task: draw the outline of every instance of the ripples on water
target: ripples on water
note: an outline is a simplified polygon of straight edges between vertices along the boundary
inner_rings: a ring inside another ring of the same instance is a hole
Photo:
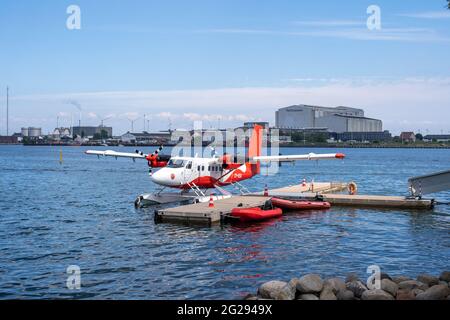
[[[377,264],[390,274],[416,275],[421,272],[437,273],[450,267],[450,206],[438,206],[432,211],[407,211],[341,208],[337,207],[325,212],[293,213],[279,219],[252,225],[227,225],[208,228],[173,224],[153,224],[153,208],[134,210],[133,201],[137,194],[154,190],[146,172],[146,164],[124,160],[100,159],[85,156],[82,148],[64,148],[64,165],[58,165],[59,149],[51,147],[0,146],[0,153],[0,299],[14,298],[169,299],[220,299],[239,298],[255,290],[261,282],[274,279],[288,280],[308,272],[315,272],[327,276],[343,276],[356,270],[363,278],[368,265]],[[276,177],[257,176],[245,185],[251,187],[268,183],[271,188],[300,182],[304,177],[318,181],[357,181],[361,192],[379,194],[406,194],[408,177],[450,168],[450,150],[349,149],[344,151],[348,156],[347,160],[315,163],[298,162],[296,166],[284,165]],[[74,291],[66,289],[66,268],[73,264],[81,267],[82,290]],[[333,152],[337,150],[287,149],[282,153]],[[449,192],[435,195],[438,199],[450,201]]]

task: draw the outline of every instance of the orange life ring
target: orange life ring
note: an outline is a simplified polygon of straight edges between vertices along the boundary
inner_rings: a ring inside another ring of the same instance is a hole
[[[348,191],[350,195],[354,195],[356,194],[358,189],[357,186],[355,182],[350,182],[348,185]]]

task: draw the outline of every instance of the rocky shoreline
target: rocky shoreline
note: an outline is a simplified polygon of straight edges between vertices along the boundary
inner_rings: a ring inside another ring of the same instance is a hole
[[[288,282],[275,280],[264,283],[259,287],[256,295],[249,295],[244,298],[246,300],[264,300],[268,299],[275,300],[450,300],[450,271],[444,271],[438,276],[423,274],[419,275],[416,279],[404,276],[394,276],[392,277],[385,273],[380,274],[378,285],[375,284],[369,289],[366,282],[359,279],[356,274],[349,274],[346,279],[336,278],[322,279],[320,275],[314,274],[308,274],[298,278],[293,278]]]

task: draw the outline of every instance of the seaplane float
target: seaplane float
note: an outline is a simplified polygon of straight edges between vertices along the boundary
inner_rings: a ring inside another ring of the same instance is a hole
[[[248,145],[246,160],[239,164],[229,153],[221,156],[215,155],[211,157],[197,157],[172,156],[161,154],[162,146],[149,155],[138,150],[134,153],[118,152],[110,150],[103,151],[95,150],[88,150],[84,152],[88,155],[95,155],[99,157],[130,158],[134,161],[138,159],[147,160],[151,181],[160,187],[155,192],[142,194],[135,199],[135,206],[140,207],[152,205],[172,203],[192,203],[209,201],[211,196],[216,200],[232,197],[232,194],[222,187],[232,185],[242,193],[249,193],[248,189],[240,183],[260,173],[260,162],[290,162],[300,160],[342,159],[346,156],[342,153],[322,154],[313,153],[297,155],[273,155],[267,156],[261,155],[263,135],[263,126],[255,125],[252,130]],[[166,192],[167,188],[178,190]],[[154,167],[158,170],[153,172]]]

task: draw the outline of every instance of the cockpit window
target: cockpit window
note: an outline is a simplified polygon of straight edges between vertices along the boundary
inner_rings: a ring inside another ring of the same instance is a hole
[[[186,163],[186,161],[182,160],[175,160],[171,159],[167,164],[167,167],[172,168],[180,168],[184,167],[184,166]]]

